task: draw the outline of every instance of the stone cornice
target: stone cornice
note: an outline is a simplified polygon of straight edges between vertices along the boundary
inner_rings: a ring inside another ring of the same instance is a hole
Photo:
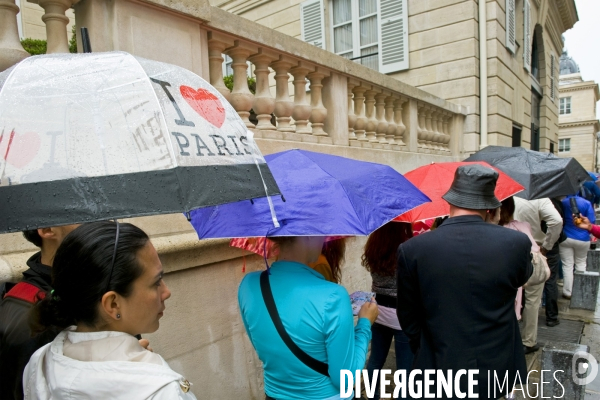
[[[564,86],[559,85],[559,93],[571,92],[575,91],[588,90],[593,90],[596,101],[600,100],[600,92],[599,85],[592,81],[588,81],[581,83],[572,85]]]
[[[581,85],[573,86],[563,86],[559,85],[559,92],[576,91],[580,90],[593,89],[598,87],[598,84],[592,83],[590,84]]]
[[[559,128],[563,128],[574,127],[592,125],[600,125],[600,121],[598,120],[587,120],[583,121],[576,121],[565,123],[563,123],[559,121]],[[599,129],[595,129],[596,132]]]
[[[545,0],[555,2],[558,8],[560,17],[563,25],[563,32],[573,27],[575,23],[579,20],[575,4],[575,0]]]

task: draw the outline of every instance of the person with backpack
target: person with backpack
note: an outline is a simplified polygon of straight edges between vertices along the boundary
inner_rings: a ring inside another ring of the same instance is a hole
[[[31,355],[40,347],[53,340],[59,331],[50,329],[33,337],[28,321],[28,315],[31,308],[45,297],[45,294],[51,290],[51,266],[57,249],[65,237],[79,225],[65,225],[67,226],[50,227],[32,230],[24,231],[23,236],[30,242],[41,249],[26,262],[29,268],[23,274],[23,280],[15,284],[6,283],[0,293],[0,399],[23,399],[22,377],[23,371]]]
[[[53,326],[63,330],[51,342],[38,349],[31,357],[23,373],[24,400],[69,399],[109,399],[113,400],[148,399],[157,400],[161,399],[196,400],[191,390],[191,383],[171,368],[160,355],[144,348],[137,335],[158,331],[171,292],[163,279],[164,270],[157,252],[146,233],[134,225],[115,221],[98,221],[84,224],[69,234],[57,250],[52,269],[53,290],[31,309],[30,322],[37,328]]]

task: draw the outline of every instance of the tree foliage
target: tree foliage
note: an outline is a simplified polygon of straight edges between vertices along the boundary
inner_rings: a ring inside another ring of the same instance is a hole
[[[223,79],[225,85],[231,92],[233,89],[233,84],[234,82],[233,75],[225,75]],[[247,79],[250,92],[255,95],[256,85],[256,79],[253,77],[248,77]]]
[[[21,40],[21,43],[24,49],[31,55],[35,55],[46,54],[47,50],[47,41],[36,39],[26,38]],[[76,30],[75,24],[72,28],[72,35],[69,41],[69,53],[77,53]]]
[[[24,49],[31,55],[36,55],[45,54],[47,49],[47,44],[46,40],[42,40],[27,38],[21,40],[21,43]]]

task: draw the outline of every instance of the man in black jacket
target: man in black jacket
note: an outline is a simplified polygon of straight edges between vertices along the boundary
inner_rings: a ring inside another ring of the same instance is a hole
[[[413,369],[451,371],[478,369],[476,392],[480,399],[500,398],[512,389],[517,375],[525,382],[527,372],[523,347],[514,308],[517,289],[527,282],[532,273],[531,242],[525,234],[484,222],[487,211],[501,206],[494,193],[498,172],[478,164],[458,167],[451,188],[443,197],[450,205],[450,218],[434,231],[416,237],[400,245],[397,256],[398,264],[398,281],[397,314],[402,328],[409,338],[415,357]],[[494,392],[494,373],[501,383],[506,376],[508,383],[500,393],[498,386]],[[467,392],[467,379],[464,375],[460,385],[461,392]]]
[[[7,284],[0,294],[0,399],[23,399],[22,378],[23,371],[30,357],[37,349],[53,340],[58,331],[48,330],[34,337],[28,323],[29,310],[51,290],[51,267],[55,252],[66,235],[79,225],[68,225],[66,226],[45,228],[23,232],[24,237],[42,250],[34,255],[26,262],[29,268],[23,274],[23,280],[15,285]]]

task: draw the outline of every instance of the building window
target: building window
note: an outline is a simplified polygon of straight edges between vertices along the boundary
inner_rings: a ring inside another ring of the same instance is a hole
[[[512,147],[520,147],[521,145],[521,138],[522,128],[517,126],[513,125],[512,132]]]
[[[306,0],[300,4],[302,40],[310,43],[385,74],[409,69],[408,20],[407,0]],[[324,5],[326,1],[329,6],[329,19],[325,30]],[[328,30],[330,38],[326,41],[325,34]]]
[[[571,148],[570,143],[570,138],[568,139],[559,139],[559,153],[568,152],[569,152]]]
[[[559,111],[560,115],[567,114],[571,114],[571,97],[563,97],[565,98],[560,98],[560,104]]]
[[[347,0],[332,0],[333,36],[334,52],[346,58],[352,59],[361,64],[373,69],[378,70],[379,62],[379,47],[377,17],[377,0],[361,0],[357,1]]]

